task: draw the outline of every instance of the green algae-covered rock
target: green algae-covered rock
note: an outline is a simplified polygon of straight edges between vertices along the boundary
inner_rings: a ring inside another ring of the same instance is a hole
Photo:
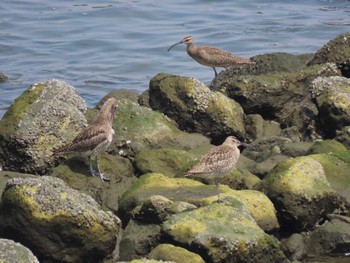
[[[335,191],[346,200],[347,203],[350,204],[350,178],[349,174],[350,168],[350,150],[346,150],[348,151],[343,151],[335,152],[324,154],[318,154],[310,155],[309,157],[315,160],[321,164],[325,172],[327,180]]]
[[[199,81],[195,79],[162,73],[157,75],[150,80],[149,98],[150,106],[154,109],[162,112],[177,122],[181,129],[202,133],[214,139],[220,139],[225,138],[229,135],[235,135],[240,138],[244,137],[245,132],[243,118],[244,115],[241,107],[238,103],[219,92],[211,92],[209,88]]]
[[[168,261],[158,260],[143,258],[139,259],[137,259],[129,261],[117,261],[117,263],[175,263],[171,261]]]
[[[5,263],[15,262],[18,263],[39,263],[38,259],[36,258],[30,250],[19,243],[17,243],[11,240],[5,239],[0,239],[0,262]]]
[[[152,195],[161,195],[173,201],[182,201],[193,204],[197,206],[206,206],[214,202],[217,202],[217,197],[215,185],[207,185],[190,179],[182,178],[169,178],[160,174],[147,174],[140,177],[140,179],[135,182],[132,187],[125,192],[119,202],[119,212],[123,219],[123,222],[128,220],[131,216],[131,212],[136,206],[140,205]],[[238,199],[246,205],[254,218],[261,228],[267,231],[271,231],[279,228],[274,206],[267,196],[260,192],[251,190],[234,190],[224,185],[220,185],[221,198],[232,197]]]
[[[259,114],[266,119],[273,119],[278,122],[283,126],[296,126],[303,135],[307,137],[315,130],[314,123],[317,119],[318,114],[318,110],[311,97],[309,90],[310,83],[319,76],[339,76],[340,73],[334,64],[318,65],[291,72],[283,72],[271,73],[260,75],[241,75],[230,78],[224,78],[217,81],[213,88],[214,89],[222,92],[239,103],[247,114]]]
[[[15,100],[0,122],[0,163],[3,165],[4,169],[29,173],[42,174],[51,166],[54,160],[53,149],[59,147],[66,141],[72,140],[82,128],[86,127],[86,121],[84,114],[86,107],[85,103],[75,90],[75,88],[62,81],[56,80],[51,80],[38,84],[34,84]]]
[[[260,182],[257,188],[262,188],[270,198],[274,204],[281,217],[282,225],[286,227],[290,230],[294,229],[299,231],[312,229],[327,213],[330,213],[340,206],[338,195],[330,185],[326,177],[325,172],[321,164],[310,156],[289,159],[279,163],[271,172],[271,173]]]
[[[208,143],[208,139],[202,135],[198,134],[190,134],[179,130],[175,122],[171,120],[163,114],[152,110],[129,100],[120,100],[118,103],[119,106],[113,126],[115,132],[114,141],[109,148],[109,151],[115,151],[122,155],[129,155],[133,156],[138,152],[145,149],[160,148],[190,149],[195,148],[203,144]]]
[[[150,251],[160,243],[160,225],[156,224],[149,224],[139,223],[138,221],[130,220],[124,232],[119,246],[120,256],[120,260],[127,260],[138,259],[147,256]]]
[[[322,141],[317,141],[311,146],[309,150],[309,154],[318,154],[336,152],[348,150],[347,149],[344,145],[339,142],[335,140],[324,140]]]
[[[336,134],[336,130],[340,129],[346,126],[350,125],[350,81],[348,78],[340,77],[317,77],[312,83],[310,89],[319,109],[319,116],[321,125],[323,130],[328,137],[334,137]]]
[[[179,247],[169,244],[161,244],[152,250],[148,256],[149,258],[159,260],[167,261],[171,261],[179,263],[205,263],[204,261],[199,255],[189,251],[181,247]]]
[[[101,260],[109,254],[115,249],[116,242],[116,238],[119,232],[120,220],[110,212],[103,211],[97,203],[89,196],[67,187],[61,179],[44,176],[39,178],[15,178],[8,181],[6,188],[2,196],[0,208],[0,232],[2,237],[8,238],[17,241],[31,249],[36,256],[42,261],[46,262],[96,262]]]
[[[228,198],[221,203],[215,203],[195,210],[174,215],[164,222],[162,227],[162,231],[169,240],[190,248],[190,250],[199,253],[206,262],[282,262],[285,258],[282,252],[280,251],[278,242],[263,231],[258,226],[243,203],[233,198]]]
[[[68,186],[87,194],[94,198],[102,207],[110,210],[116,213],[118,210],[118,201],[121,196],[137,179],[133,171],[133,167],[129,159],[120,156],[103,153],[99,155],[99,162],[101,169],[106,177],[110,179],[110,182],[102,182],[98,176],[92,176],[89,170],[89,162],[87,158],[81,157],[73,157],[66,160],[61,164],[51,169],[48,174],[55,177],[62,179]]]
[[[139,171],[143,174],[150,173],[160,173],[167,176],[172,177],[183,174],[190,165],[194,155],[186,151],[175,149],[165,148],[160,149],[155,149],[140,151],[135,157],[135,165]]]

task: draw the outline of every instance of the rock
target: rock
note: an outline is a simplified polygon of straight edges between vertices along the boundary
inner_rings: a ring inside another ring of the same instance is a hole
[[[350,167],[350,150],[346,150],[348,151],[343,151],[333,152],[325,154],[315,154],[308,156],[321,164],[324,170],[328,181],[333,189],[347,202],[347,206],[350,207],[350,190],[349,192],[350,184],[350,179],[349,175]]]
[[[3,191],[5,188],[7,181],[14,178],[32,178],[37,176],[30,174],[25,174],[16,172],[6,171],[0,171],[0,196],[2,195]]]
[[[308,152],[308,154],[314,154],[329,153],[333,152],[346,151],[347,149],[344,145],[339,142],[335,140],[324,140],[322,141],[317,141],[313,143]]]
[[[308,235],[305,238],[305,244],[308,255],[323,255],[336,254],[344,256],[344,254],[349,252],[350,242],[350,218],[348,218],[348,222],[338,219],[334,219],[320,226]]]
[[[346,126],[340,129],[341,130],[336,131],[336,135],[335,139],[340,142],[347,147],[350,148],[350,126]]]
[[[243,118],[244,115],[241,107],[238,103],[219,92],[211,92],[209,88],[199,81],[195,79],[162,73],[157,75],[150,80],[149,99],[150,106],[154,109],[162,112],[177,122],[182,130],[201,133],[217,141],[222,141],[229,135],[234,135],[242,140],[245,134]]]
[[[266,121],[258,114],[251,114],[247,116],[246,121],[246,131],[250,138],[254,140],[262,137],[275,136],[276,136],[280,135],[281,131],[280,124],[276,122],[272,121]]]
[[[322,64],[327,62],[334,63],[341,69],[342,75],[346,77],[350,77],[350,73],[349,69],[350,63],[350,33],[347,33],[339,35],[330,41],[320,49],[316,53],[312,59],[308,63],[308,65]]]
[[[194,158],[193,154],[186,151],[176,149],[166,148],[160,149],[155,149],[140,151],[135,157],[135,165],[138,170],[143,174],[150,173],[160,173],[169,177],[174,177],[183,174],[190,166]]]
[[[0,239],[0,261],[5,263],[8,262],[29,263],[39,263],[38,259],[36,258],[30,250],[19,243],[14,242],[14,241],[6,239]]]
[[[6,76],[2,73],[0,71],[0,83],[3,82],[4,82],[8,79],[7,76]]]
[[[346,126],[350,125],[350,80],[343,77],[336,77],[319,77],[312,81],[310,89],[313,97],[316,101],[319,111],[320,125],[323,132],[328,138],[334,138],[336,134],[336,130],[340,129]]]
[[[96,107],[99,110],[101,108],[105,101],[112,97],[116,98],[118,101],[123,100],[127,100],[136,103],[138,103],[139,97],[140,96],[139,94],[136,90],[122,89],[118,89],[110,92],[100,100]]]
[[[314,122],[317,121],[318,110],[311,97],[309,90],[309,86],[314,79],[320,76],[324,77],[341,75],[334,64],[325,64],[309,67],[299,71],[271,73],[263,75],[242,75],[218,80],[212,89],[222,92],[239,103],[246,114],[259,114],[266,120],[274,120],[281,124],[281,128],[296,126],[304,137],[308,138],[314,134]]]
[[[181,247],[176,246],[169,244],[161,244],[152,250],[148,256],[151,259],[161,260],[166,261],[170,261],[178,263],[205,263],[205,262],[200,256]]]
[[[156,224],[145,224],[132,220],[130,220],[123,234],[120,244],[120,260],[126,260],[139,259],[148,255],[153,248],[157,246],[160,242],[160,226]]]
[[[81,157],[73,157],[66,160],[58,166],[51,169],[48,174],[54,177],[64,180],[68,186],[87,194],[94,198],[104,209],[108,209],[117,214],[118,208],[118,200],[122,195],[137,179],[133,171],[133,167],[129,159],[120,156],[103,153],[99,155],[99,161],[101,169],[104,173],[104,175],[110,179],[110,182],[102,182],[98,176],[92,176],[89,171],[89,162],[87,158]]]
[[[123,222],[127,222],[131,216],[131,212],[135,207],[140,205],[153,195],[161,195],[173,201],[181,201],[193,204],[198,207],[201,206],[206,206],[217,201],[217,195],[214,185],[205,185],[199,182],[190,179],[182,178],[169,178],[160,174],[147,174],[140,177],[129,190],[124,193],[119,202],[119,214],[122,218]],[[239,200],[245,204],[260,227],[266,231],[270,232],[279,228],[274,206],[268,198],[261,192],[250,190],[241,190],[239,191],[231,189],[228,186],[220,185],[220,192],[222,197],[233,197]]]
[[[86,121],[84,114],[86,107],[85,103],[77,93],[73,87],[62,81],[56,80],[51,80],[38,84],[34,84],[15,100],[0,122],[0,161],[3,165],[4,169],[26,173],[43,174],[52,166],[55,158],[52,154],[54,149],[59,147],[76,136],[79,131],[86,126]]]
[[[283,227],[288,228],[289,231],[293,230],[298,231],[306,231],[314,228],[316,224],[322,220],[328,213],[332,213],[336,209],[341,207],[341,202],[337,194],[330,185],[327,180],[325,172],[321,164],[309,156],[303,157],[292,158],[279,163],[261,182],[256,185],[256,188],[264,191],[274,204],[280,216],[280,221]]]
[[[282,241],[281,244],[281,248],[285,254],[288,258],[289,259],[294,261],[299,260],[301,260],[306,257],[306,250],[304,240],[304,236],[300,234],[296,233],[291,235],[288,239]]]
[[[166,117],[165,115],[150,109],[150,108],[141,106],[129,100],[120,100],[118,104],[119,106],[113,126],[115,131],[114,140],[109,148],[109,152],[114,152],[126,157],[133,158],[140,150],[159,148],[172,148],[186,150],[192,149],[209,142],[207,138],[199,134],[190,134],[180,131],[175,122]]]
[[[120,220],[110,212],[104,212],[96,202],[89,196],[67,187],[61,179],[44,176],[39,178],[15,178],[8,181],[6,188],[2,196],[0,210],[0,232],[2,237],[12,239],[21,243],[30,248],[40,261],[47,262],[85,262],[100,261],[113,251],[116,245],[116,240],[119,230]]]
[[[166,240],[188,247],[192,251],[200,254],[206,262],[281,262],[286,259],[282,252],[280,251],[278,242],[259,228],[244,205],[238,200],[233,198],[229,198],[220,203],[216,203],[191,211],[173,215],[166,221],[162,224],[162,231],[165,236]]]

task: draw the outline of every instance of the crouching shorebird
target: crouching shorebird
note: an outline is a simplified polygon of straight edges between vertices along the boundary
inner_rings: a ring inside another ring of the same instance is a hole
[[[189,56],[190,56],[199,63],[203,65],[208,66],[213,68],[215,73],[215,77],[217,76],[217,72],[215,67],[225,67],[225,68],[239,64],[255,64],[255,62],[248,59],[242,58],[235,55],[229,52],[215,47],[207,46],[196,46],[192,43],[194,43],[194,39],[190,36],[186,36],[180,41],[174,44],[167,50],[168,52],[175,46],[181,44],[187,44],[187,52]]]
[[[218,196],[218,200],[220,203],[220,199],[219,184],[218,179],[223,177],[227,175],[233,168],[236,164],[238,160],[240,155],[240,151],[238,147],[240,145],[244,146],[253,147],[248,144],[241,142],[233,136],[228,136],[222,145],[220,145],[213,148],[206,154],[201,158],[199,162],[186,172],[184,176],[189,177],[196,177],[210,179],[215,179],[216,190]]]
[[[111,144],[114,133],[112,126],[114,120],[117,107],[117,100],[114,98],[109,98],[102,106],[98,115],[95,121],[78,134],[72,142],[62,147],[55,151],[55,154],[61,155],[65,154],[74,153],[85,157],[89,157],[90,173],[94,176],[96,176],[92,163],[92,159],[95,158],[97,171],[97,175],[101,178],[102,181],[110,181],[101,172],[100,167],[98,161],[98,154],[106,150],[109,146]]]

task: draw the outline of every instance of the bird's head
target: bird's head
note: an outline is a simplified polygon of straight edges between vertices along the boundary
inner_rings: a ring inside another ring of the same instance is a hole
[[[169,52],[173,47],[180,44],[184,44],[189,45],[194,43],[194,38],[193,40],[192,36],[186,36],[182,38],[182,40],[174,44],[170,47],[169,48],[167,51]]]

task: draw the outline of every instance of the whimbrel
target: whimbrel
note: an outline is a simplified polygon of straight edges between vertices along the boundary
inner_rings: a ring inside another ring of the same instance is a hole
[[[92,163],[92,159],[95,158],[97,171],[97,175],[101,178],[102,181],[110,181],[101,172],[100,167],[98,161],[98,154],[104,151],[108,148],[112,141],[113,135],[115,133],[112,126],[114,120],[117,107],[117,100],[114,98],[109,98],[103,105],[100,110],[98,115],[95,121],[78,134],[72,142],[62,147],[55,151],[55,154],[59,154],[59,155],[71,153],[75,153],[81,156],[89,157],[90,173],[94,176],[96,176]]]
[[[220,203],[220,199],[219,184],[218,179],[223,177],[227,175],[233,168],[236,164],[238,160],[240,155],[240,151],[238,146],[242,145],[251,147],[250,145],[245,143],[241,142],[233,136],[228,136],[224,142],[224,143],[211,149],[208,153],[203,156],[198,163],[185,173],[185,177],[195,177],[211,179],[215,179],[216,190],[218,196],[218,200]]]
[[[235,55],[229,52],[215,47],[207,46],[196,46],[192,43],[194,43],[194,39],[190,36],[186,36],[180,41],[172,45],[168,50],[168,52],[175,46],[181,44],[187,44],[187,52],[189,56],[190,56],[199,63],[203,65],[208,66],[213,68],[215,73],[215,77],[217,76],[217,72],[215,67],[223,67],[227,68],[227,67],[239,64],[255,64],[255,62],[248,59],[242,58]]]

